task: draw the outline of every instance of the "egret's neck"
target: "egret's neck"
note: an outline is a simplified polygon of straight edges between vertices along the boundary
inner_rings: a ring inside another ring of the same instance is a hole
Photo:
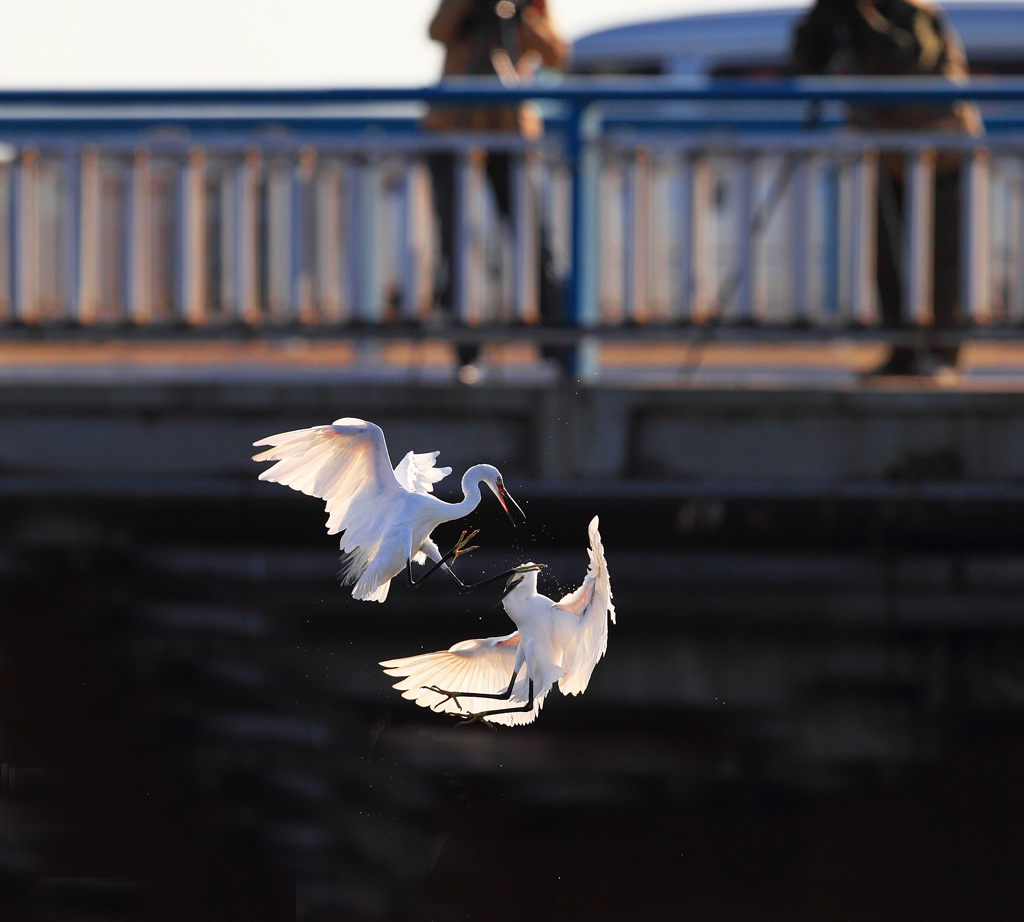
[[[480,502],[481,496],[481,490],[480,486],[482,479],[489,468],[489,465],[474,465],[465,472],[462,478],[461,485],[464,497],[461,502],[451,505],[450,510],[450,520],[464,517],[474,510]]]
[[[538,570],[531,570],[524,573],[523,578],[519,584],[525,594],[534,595],[538,594]]]

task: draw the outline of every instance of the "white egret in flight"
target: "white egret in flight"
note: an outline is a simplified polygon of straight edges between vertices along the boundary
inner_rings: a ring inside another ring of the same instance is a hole
[[[545,565],[529,563],[516,568],[509,578],[503,605],[519,630],[506,636],[464,641],[447,650],[380,662],[386,674],[403,679],[393,686],[420,706],[477,720],[513,725],[526,724],[534,721],[551,686],[557,681],[560,692],[568,696],[584,692],[594,668],[607,649],[608,619],[615,623],[615,612],[606,561],[596,515],[589,524],[590,566],[581,586],[557,602],[537,592],[537,572]],[[495,701],[505,701],[509,704],[495,709]]]
[[[384,434],[376,424],[348,416],[330,424],[272,435],[253,443],[255,447],[272,446],[253,456],[253,460],[278,462],[260,473],[259,479],[284,484],[307,495],[324,499],[329,516],[326,525],[329,534],[342,533],[340,546],[344,554],[341,576],[342,585],[355,584],[351,595],[358,600],[385,602],[391,579],[406,569],[410,586],[418,585],[439,567],[444,569],[466,590],[508,575],[509,571],[468,587],[447,565],[447,561],[475,549],[466,545],[477,533],[463,534],[449,553],[442,555],[429,535],[437,525],[466,516],[476,508],[481,498],[480,483],[488,485],[512,520],[509,503],[525,518],[525,514],[505,488],[500,472],[490,464],[477,464],[467,470],[462,479],[463,501],[451,504],[431,495],[435,484],[451,472],[451,468],[434,466],[438,452],[417,454],[410,451],[392,471]],[[428,558],[435,564],[417,580],[413,580],[411,563],[424,564]]]

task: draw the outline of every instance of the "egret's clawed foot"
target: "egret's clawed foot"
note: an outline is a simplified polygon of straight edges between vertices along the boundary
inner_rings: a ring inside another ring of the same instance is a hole
[[[480,548],[475,545],[467,547],[465,546],[479,533],[479,529],[475,529],[471,532],[463,531],[460,537],[453,548],[453,561],[463,554],[467,554]]]
[[[467,726],[474,723],[480,723],[492,730],[497,730],[496,725],[488,720],[484,714],[480,713],[471,713],[462,716],[464,717],[457,726]]]
[[[455,704],[461,711],[462,706],[457,697],[459,693],[441,689],[436,686],[422,686],[423,689],[431,691],[436,694],[444,696],[445,701],[440,703],[444,703],[449,700],[453,700]]]

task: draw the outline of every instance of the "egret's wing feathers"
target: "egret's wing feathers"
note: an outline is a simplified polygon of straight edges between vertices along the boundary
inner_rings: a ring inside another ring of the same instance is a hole
[[[465,714],[526,704],[529,697],[525,670],[521,669],[510,699],[501,700],[458,695],[458,703],[428,689],[429,685],[456,692],[479,692],[492,694],[502,692],[508,687],[516,661],[519,644],[518,632],[506,636],[463,641],[446,650],[380,662],[386,675],[402,678],[393,687],[401,691],[404,697],[423,707],[442,713]],[[507,725],[529,723],[535,718],[543,699],[535,695],[535,706],[532,711],[500,715],[487,719]]]
[[[320,426],[273,435],[253,443],[257,447],[269,445],[269,449],[253,456],[253,460],[277,462],[259,475],[259,479],[283,484],[305,494],[324,499],[329,516],[327,526],[329,534],[346,531],[342,550],[377,544],[381,506],[400,499],[402,487],[391,468],[383,431],[373,423],[352,418],[342,418],[327,426]]]
[[[417,454],[410,450],[394,469],[395,476],[399,483],[411,492],[426,493],[432,493],[435,484],[451,473],[451,467],[436,467],[435,464],[439,451]]]
[[[590,547],[588,551],[590,563],[585,579],[578,589],[562,598],[555,606],[576,616],[579,620],[578,628],[566,648],[563,658],[564,671],[558,683],[562,694],[578,694],[585,691],[594,668],[607,649],[608,619],[615,623],[615,611],[604,549],[598,529],[598,519],[595,515],[589,525]]]

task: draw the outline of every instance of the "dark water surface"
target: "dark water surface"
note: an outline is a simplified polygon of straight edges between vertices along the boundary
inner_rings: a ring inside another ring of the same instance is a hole
[[[355,602],[333,582],[337,561],[318,503],[269,490],[257,498],[27,497],[3,502],[3,616],[0,620],[0,728],[4,770],[3,919],[76,920],[488,919],[1019,919],[1017,882],[1024,815],[1021,769],[1024,759],[1024,531],[1005,510],[778,501],[553,501],[527,530],[513,533],[497,508],[477,510],[483,550],[458,566],[490,572],[528,558],[551,564],[542,586],[551,595],[574,588],[585,572],[586,521],[599,512],[620,620],[584,697],[551,695],[535,726],[492,731],[421,711],[392,692],[376,661],[511,631],[493,593],[461,597],[442,581],[413,594],[397,580],[386,606]]]

